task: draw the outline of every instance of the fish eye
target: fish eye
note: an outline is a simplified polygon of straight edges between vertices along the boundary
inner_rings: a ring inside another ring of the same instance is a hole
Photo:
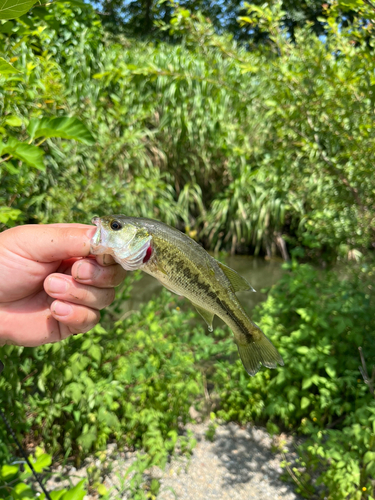
[[[121,229],[122,229],[122,225],[119,221],[115,220],[113,220],[110,225],[111,229],[115,231],[117,231]]]

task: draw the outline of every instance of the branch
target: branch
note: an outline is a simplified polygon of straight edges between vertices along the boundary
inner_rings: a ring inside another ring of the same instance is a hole
[[[369,0],[363,0],[365,4],[366,3],[368,5],[375,11],[375,5]]]
[[[13,156],[14,155],[9,155],[8,157],[2,158],[0,159],[0,163],[6,162],[6,161],[10,160]]]

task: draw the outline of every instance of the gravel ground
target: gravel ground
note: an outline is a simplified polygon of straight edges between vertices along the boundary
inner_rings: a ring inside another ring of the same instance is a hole
[[[208,424],[191,426],[198,442],[187,468],[181,466],[178,461],[172,462],[161,478],[161,491],[157,500],[173,500],[177,498],[181,500],[245,500],[249,499],[266,500],[296,500],[300,498],[293,491],[293,486],[281,481],[279,477],[282,472],[280,465],[282,457],[271,452],[272,440],[264,429],[249,427],[242,429],[234,424],[221,425],[216,429],[215,440],[211,442],[206,440],[204,436]]]
[[[280,475],[283,471],[280,466],[282,458],[281,454],[272,452],[272,440],[265,430],[250,425],[243,429],[232,423],[218,426],[213,443],[204,437],[210,423],[203,423],[188,426],[194,433],[197,443],[191,458],[174,458],[164,471],[154,466],[148,473],[148,478],[160,479],[161,485],[157,500],[248,500],[252,499],[263,500],[301,500],[301,497],[294,493],[293,484],[280,481]],[[104,471],[100,479],[111,492],[111,497],[126,500],[128,496],[117,493],[121,486],[123,474],[135,459],[135,453],[118,452],[112,443],[107,450],[110,470]],[[78,470],[72,468],[63,471],[60,467],[56,472],[66,472],[73,480],[74,484],[87,474],[86,468],[93,463],[100,466],[100,461],[94,459]],[[46,484],[50,488],[61,488],[66,486],[65,481],[57,483],[53,478]],[[97,496],[89,495],[85,500],[95,500]],[[288,453],[288,460],[296,458],[292,453]]]

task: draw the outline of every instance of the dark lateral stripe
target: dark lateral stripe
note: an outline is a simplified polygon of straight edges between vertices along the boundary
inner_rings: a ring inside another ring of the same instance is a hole
[[[217,303],[221,305],[221,306],[228,314],[231,318],[236,324],[240,330],[245,336],[247,340],[249,343],[254,341],[253,337],[249,331],[248,328],[244,322],[237,315],[233,313],[228,303],[217,298]]]
[[[163,249],[164,258],[169,258],[169,265],[174,268],[176,272],[180,273],[200,290],[206,293],[206,295],[218,304],[230,317],[240,330],[245,336],[249,343],[253,341],[253,337],[249,331],[247,326],[231,309],[229,304],[225,301],[220,299],[217,294],[212,289],[210,285],[200,280],[199,274],[194,272],[188,267],[184,261],[180,259],[176,259],[176,256],[166,255],[166,253]]]

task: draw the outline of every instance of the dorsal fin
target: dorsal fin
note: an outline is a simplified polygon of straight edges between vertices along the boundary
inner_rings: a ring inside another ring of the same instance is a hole
[[[234,292],[241,291],[247,291],[249,290],[255,292],[255,289],[248,283],[249,282],[237,273],[237,272],[221,263],[222,262],[216,261],[229,280],[232,286]]]

